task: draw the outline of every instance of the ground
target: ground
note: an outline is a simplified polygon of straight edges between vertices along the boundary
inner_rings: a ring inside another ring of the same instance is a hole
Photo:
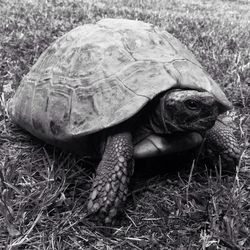
[[[0,66],[0,199],[0,249],[181,249],[250,249],[250,222],[249,167],[248,163],[250,128],[250,5],[248,0],[142,0],[138,1],[112,0],[93,1],[67,0],[39,0],[8,1],[0,0],[0,53],[1,57]],[[116,226],[108,229],[98,226],[86,216],[86,203],[93,175],[93,167],[88,159],[65,153],[45,144],[26,133],[10,122],[6,113],[6,103],[18,86],[22,77],[26,74],[44,49],[59,36],[79,25],[99,20],[104,17],[116,17],[142,20],[160,26],[176,36],[191,50],[209,73],[222,87],[234,106],[230,114],[235,124],[236,133],[241,142],[243,155],[236,173],[224,175],[219,171],[212,174],[205,166],[198,168],[191,163],[184,167],[183,160],[178,162],[178,170],[172,170],[171,164],[176,165],[177,161],[166,164],[164,172],[152,171],[152,166],[160,165],[159,160],[140,164],[132,181],[131,192],[119,222]]]

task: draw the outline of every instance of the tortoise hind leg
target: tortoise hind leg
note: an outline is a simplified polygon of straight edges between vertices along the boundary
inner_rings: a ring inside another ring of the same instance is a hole
[[[221,121],[217,120],[215,124],[211,129],[207,131],[205,144],[207,156],[212,159],[216,161],[218,161],[218,157],[220,157],[223,170],[235,171],[235,167],[238,165],[240,157],[240,145],[237,139],[234,135],[233,133],[233,129],[229,126],[225,124]]]
[[[91,214],[95,213],[107,224],[111,223],[121,205],[126,199],[128,191],[128,186],[130,178],[133,172],[134,163],[133,156],[133,150],[132,137],[131,133],[127,132],[123,132],[112,135],[108,137],[107,142],[102,159],[98,166],[95,179],[92,186],[92,190],[89,199],[88,206],[88,210]]]

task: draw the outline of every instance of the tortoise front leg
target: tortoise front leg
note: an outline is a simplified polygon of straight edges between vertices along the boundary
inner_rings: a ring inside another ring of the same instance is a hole
[[[96,212],[106,224],[111,223],[122,203],[126,200],[128,191],[128,186],[130,178],[133,172],[134,163],[133,154],[133,150],[132,137],[131,133],[127,132],[123,132],[112,135],[108,137],[107,142],[103,156],[101,161],[98,166],[93,184],[91,193],[89,199],[88,206],[88,210],[91,214]]]
[[[240,157],[240,145],[237,139],[234,135],[233,133],[233,129],[229,126],[225,124],[221,121],[217,120],[215,124],[211,129],[207,131],[205,145],[205,150],[209,158],[216,161],[218,160],[218,157],[220,157],[222,166],[225,170],[231,170],[235,171],[235,167],[238,165]]]

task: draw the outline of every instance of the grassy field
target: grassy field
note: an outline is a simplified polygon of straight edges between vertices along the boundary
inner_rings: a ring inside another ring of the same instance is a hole
[[[204,167],[192,169],[190,163],[176,162],[166,165],[169,169],[178,164],[178,170],[166,170],[164,174],[151,170],[151,166],[159,163],[155,160],[140,167],[132,181],[131,192],[118,225],[108,229],[98,226],[86,216],[86,201],[91,185],[93,170],[89,161],[61,151],[45,144],[26,133],[10,122],[5,112],[6,102],[18,86],[23,75],[27,73],[44,49],[59,36],[79,25],[96,21],[105,17],[116,17],[142,20],[160,26],[176,36],[188,47],[211,75],[222,87],[235,107],[230,114],[235,123],[236,133],[241,142],[245,160],[249,156],[250,114],[250,0],[138,0],[104,0],[100,1],[60,0],[33,0],[14,1],[0,0],[0,96],[1,100],[0,111],[0,249],[177,249],[181,250],[188,249],[250,249],[250,167],[243,160],[236,174],[223,176],[219,173],[212,174]]]

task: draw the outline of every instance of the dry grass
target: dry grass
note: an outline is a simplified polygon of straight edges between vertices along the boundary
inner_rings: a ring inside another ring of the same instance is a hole
[[[19,84],[22,77],[34,63],[44,49],[58,37],[76,26],[106,17],[120,17],[143,20],[161,26],[176,36],[192,50],[210,74],[224,89],[236,108],[231,113],[236,125],[246,159],[249,153],[250,121],[250,16],[249,0],[212,0],[208,1],[196,0],[187,1],[181,0],[174,1],[154,0],[127,1],[119,0],[85,1],[76,0],[18,1],[0,1],[0,29],[1,33],[0,90],[1,97],[0,118],[0,249],[181,249],[250,249],[250,219],[249,170],[247,164],[241,164],[235,175],[221,176],[220,169],[212,176],[209,170],[191,168],[192,162],[185,162],[186,169],[181,162],[166,163],[168,168],[179,166],[177,170],[166,171],[160,174],[156,171],[151,171],[153,165],[160,165],[157,159],[150,163],[140,162],[131,186],[131,193],[118,226],[108,230],[97,226],[86,215],[86,200],[88,196],[93,170],[88,159],[82,159],[61,152],[30,136],[10,122],[5,113],[6,100],[10,97]]]

